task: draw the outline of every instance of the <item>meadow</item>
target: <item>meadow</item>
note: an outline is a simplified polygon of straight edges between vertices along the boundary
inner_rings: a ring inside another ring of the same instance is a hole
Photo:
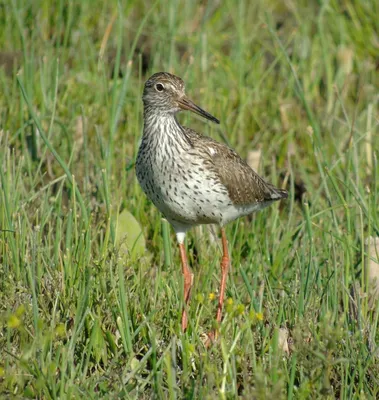
[[[0,8],[0,398],[86,399],[235,399],[379,399],[378,325],[379,303],[370,288],[372,268],[379,268],[378,254],[366,245],[379,235],[379,3],[374,0],[315,1],[295,0],[220,1],[148,0],[92,1],[4,0]],[[179,254],[172,229],[142,192],[135,175],[134,165],[143,126],[142,92],[145,79],[157,71],[168,71],[184,78],[189,98],[222,121],[219,127],[182,112],[180,122],[233,147],[243,157],[259,154],[258,173],[289,192],[289,199],[226,226],[233,263],[228,278],[224,319],[218,328],[220,336],[211,348],[204,347],[205,334],[214,328],[220,273],[221,250],[218,231],[202,227],[191,230],[185,241],[194,278],[187,333],[181,333],[182,283]]]

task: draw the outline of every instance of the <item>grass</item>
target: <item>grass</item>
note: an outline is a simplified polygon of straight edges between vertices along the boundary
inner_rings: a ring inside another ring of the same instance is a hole
[[[7,0],[0,7],[0,63],[0,165],[0,393],[3,398],[140,398],[303,399],[314,398],[367,399],[379,397],[378,338],[378,303],[369,301],[366,266],[370,260],[365,245],[367,238],[379,236],[378,99],[379,9],[376,1],[313,2],[241,1],[208,2],[160,1],[101,2],[97,1],[63,2]],[[262,149],[260,173],[272,182],[289,188],[289,199],[249,218],[242,219],[226,227],[233,261],[228,281],[227,298],[219,342],[206,350],[201,337],[214,326],[219,278],[220,247],[206,228],[191,230],[186,243],[195,277],[188,332],[181,334],[182,280],[174,234],[139,188],[133,166],[142,129],[141,95],[144,81],[152,72],[167,70],[185,78],[188,96],[222,121],[220,128],[183,114],[180,121],[232,146],[245,158],[249,150]],[[119,229],[129,230],[118,216],[124,209],[134,216],[142,228],[139,244],[122,245],[116,240]]]

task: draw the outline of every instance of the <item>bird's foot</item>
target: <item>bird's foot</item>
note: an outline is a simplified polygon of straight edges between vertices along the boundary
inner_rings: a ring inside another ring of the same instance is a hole
[[[208,349],[209,348],[214,344],[217,339],[218,335],[216,331],[214,330],[205,335],[203,342],[204,346]]]

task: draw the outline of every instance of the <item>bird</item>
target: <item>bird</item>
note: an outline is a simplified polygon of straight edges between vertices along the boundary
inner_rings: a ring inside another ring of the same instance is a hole
[[[183,110],[187,110],[217,124],[221,123],[218,119],[197,105],[186,96],[183,79],[167,72],[159,72],[152,75],[145,83],[142,96],[144,113],[143,117],[144,125],[135,165],[137,178],[143,191],[174,229],[179,247],[184,287],[184,300],[181,321],[182,332],[186,331],[188,324],[188,307],[193,280],[193,275],[190,269],[185,249],[184,242],[187,231],[192,227],[204,224],[216,224],[220,226],[222,244],[221,277],[216,319],[218,326],[221,322],[227,277],[230,261],[225,225],[238,218],[259,211],[277,201],[288,197],[288,191],[276,187],[262,178],[230,147],[187,127],[181,125],[177,118],[177,113]],[[208,335],[211,340],[216,338],[217,332],[212,332]]]

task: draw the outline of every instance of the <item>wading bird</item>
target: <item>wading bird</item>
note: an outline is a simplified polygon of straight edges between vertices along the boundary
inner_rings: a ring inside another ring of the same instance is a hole
[[[219,120],[189,100],[185,94],[185,85],[181,78],[165,72],[153,74],[146,82],[143,93],[144,115],[144,126],[142,139],[139,149],[136,164],[136,172],[139,183],[146,194],[174,228],[179,246],[184,282],[184,298],[185,304],[182,314],[181,327],[184,332],[188,324],[188,317],[186,307],[189,301],[193,277],[188,264],[184,244],[185,234],[191,227],[202,224],[218,224],[221,228],[223,256],[221,262],[221,280],[216,320],[221,322],[227,275],[230,262],[226,235],[224,227],[228,222],[262,209],[276,201],[288,197],[287,191],[277,188],[263,179],[231,148],[180,124],[176,118],[176,113],[182,110],[188,110],[218,124]]]

